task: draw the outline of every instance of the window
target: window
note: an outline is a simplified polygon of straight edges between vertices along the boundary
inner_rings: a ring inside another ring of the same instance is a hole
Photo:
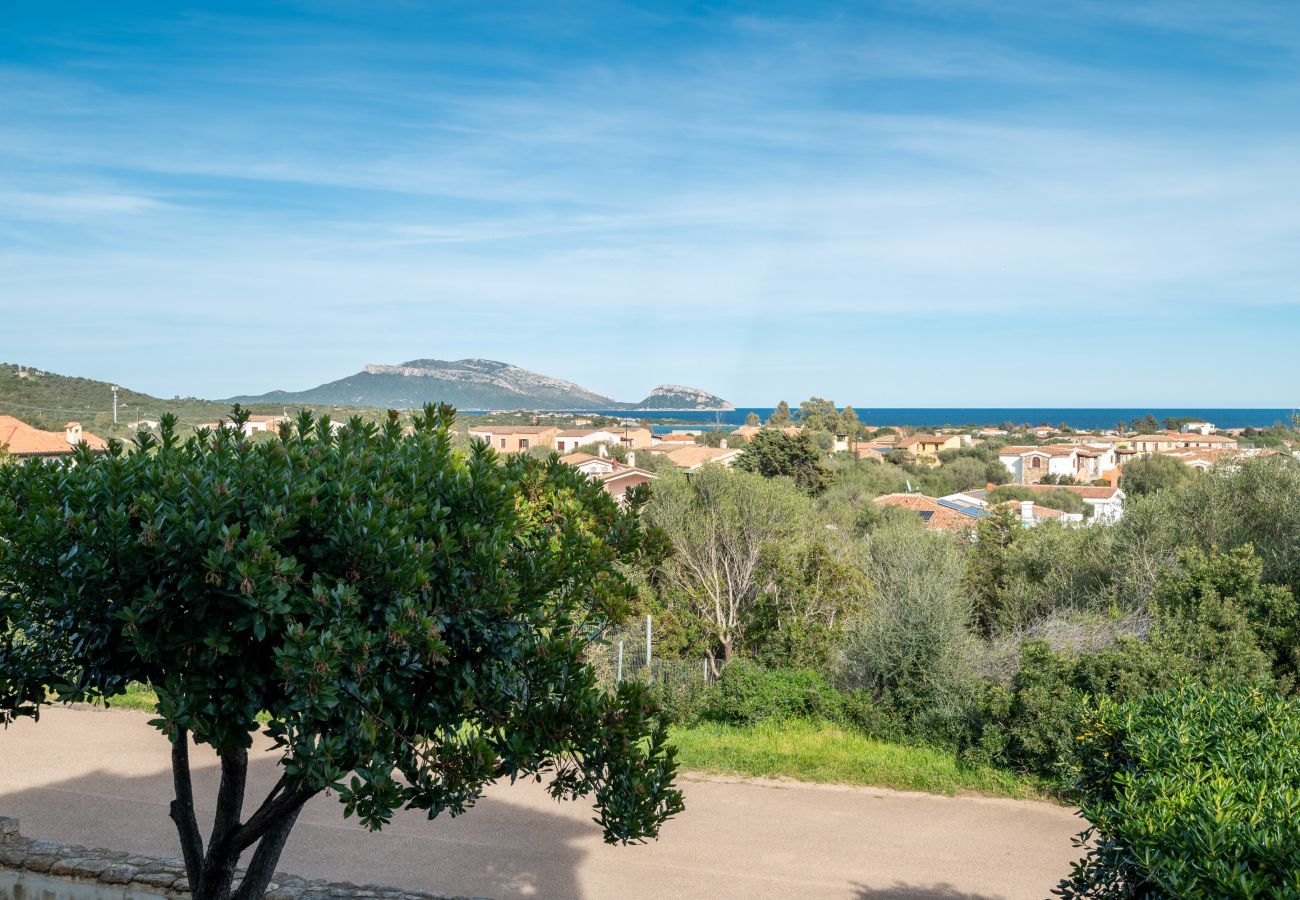
[[[519,441],[519,448],[522,452],[522,450],[526,450],[530,447],[529,440],[530,439],[522,438]]]
[[[499,446],[502,450],[506,448],[506,438],[499,438]]]

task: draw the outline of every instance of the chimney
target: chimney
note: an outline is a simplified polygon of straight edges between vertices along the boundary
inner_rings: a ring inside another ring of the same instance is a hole
[[[636,455],[634,451],[629,451],[626,455],[626,464],[630,467],[636,467]]]
[[[1031,500],[1022,500],[1020,504],[1021,519],[1027,523],[1034,521],[1034,502]]]
[[[608,457],[608,450],[605,444],[603,443],[598,445],[598,455],[602,458]]]
[[[720,441],[720,449],[728,449],[728,442],[725,438]]]
[[[75,446],[81,442],[82,428],[79,422],[69,422],[65,427],[66,440],[71,445]]]

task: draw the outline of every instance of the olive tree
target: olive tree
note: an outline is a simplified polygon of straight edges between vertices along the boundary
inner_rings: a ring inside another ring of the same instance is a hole
[[[142,434],[129,449],[114,441],[102,457],[80,448],[69,462],[0,467],[0,719],[38,715],[43,703],[113,699],[134,682],[150,683],[158,696],[156,725],[171,741],[175,797],[171,806],[194,898],[260,897],[304,802],[329,789],[370,829],[381,828],[399,808],[462,814],[494,779],[546,778],[555,798],[592,797],[607,842],[631,842],[650,838],[682,805],[663,725],[643,689],[627,682],[611,693],[600,688],[583,656],[592,639],[625,611],[630,590],[615,568],[639,552],[641,533],[636,517],[566,465],[517,455],[503,460],[481,444],[464,453],[452,448],[452,409],[427,407],[405,430],[394,414],[382,427],[355,419],[339,431],[305,413],[275,441],[252,443],[232,427],[182,440],[169,416],[157,438]],[[211,833],[202,840],[190,776],[190,739],[219,756],[221,775]],[[278,754],[280,779],[251,812],[243,804],[250,751],[259,732]],[[246,852],[252,856],[238,885],[235,868]]]

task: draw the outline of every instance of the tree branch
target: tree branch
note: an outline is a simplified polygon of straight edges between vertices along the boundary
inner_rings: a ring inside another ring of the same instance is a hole
[[[193,793],[188,754],[189,735],[187,730],[179,728],[179,732],[174,738],[172,748],[172,766],[175,798],[170,805],[170,815],[177,827],[188,877],[192,885],[197,885],[201,876],[203,856],[203,845],[194,810]]]
[[[274,874],[275,868],[288,837],[306,801],[305,799],[283,817],[261,839],[246,871],[241,885],[235,896],[235,900],[256,900],[261,897]]]
[[[302,787],[289,789],[278,786],[247,821],[235,831],[231,838],[232,843],[236,850],[241,852],[266,835],[291,812],[296,816],[296,811],[319,790]]]

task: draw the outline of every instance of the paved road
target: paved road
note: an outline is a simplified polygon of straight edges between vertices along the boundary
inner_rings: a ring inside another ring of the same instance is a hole
[[[389,828],[373,834],[343,819],[340,804],[322,796],[308,804],[287,846],[280,868],[306,876],[493,897],[671,900],[743,898],[910,898],[1044,898],[1077,854],[1069,840],[1080,824],[1068,811],[1045,804],[975,798],[944,798],[879,790],[763,784],[695,778],[683,782],[688,811],[667,825],[659,842],[635,847],[604,846],[587,806],[552,802],[538,785],[495,786],[467,816],[430,822],[419,814],[400,814]],[[24,834],[153,855],[180,855],[166,806],[170,796],[168,743],[139,712],[52,709],[37,724],[25,720],[0,733],[0,815],[20,816]],[[201,748],[193,751],[197,799],[216,796],[216,762]],[[254,760],[249,781],[250,804],[275,780],[274,758],[263,754]]]

